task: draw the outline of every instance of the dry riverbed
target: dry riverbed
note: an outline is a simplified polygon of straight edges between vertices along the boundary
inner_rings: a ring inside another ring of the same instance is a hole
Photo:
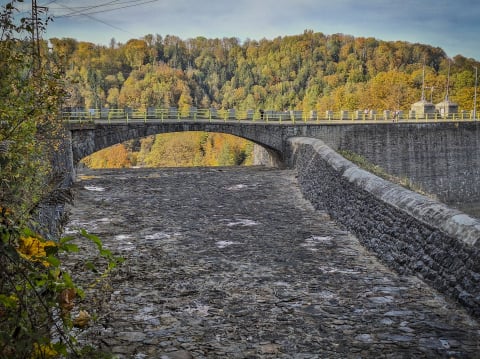
[[[90,291],[94,298],[78,304],[76,310],[87,309],[97,319],[81,334],[84,340],[120,358],[465,358],[478,358],[480,354],[480,325],[462,309],[414,277],[400,276],[388,269],[360,245],[357,239],[334,223],[325,212],[315,210],[301,197],[293,171],[251,167],[245,168],[138,169],[82,171],[75,186],[76,198],[67,232],[79,227],[99,236],[107,248],[126,259],[107,282],[98,284]],[[93,247],[79,240],[85,251],[71,256],[69,262],[78,269],[78,280],[87,284],[91,279],[83,263],[84,257]]]

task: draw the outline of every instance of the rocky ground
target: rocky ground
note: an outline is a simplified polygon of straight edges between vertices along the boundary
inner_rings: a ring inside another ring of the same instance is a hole
[[[75,186],[76,196],[68,232],[80,227],[100,237],[106,248],[126,259],[108,280],[95,283],[84,266],[84,258],[93,248],[84,241],[80,242],[85,251],[70,256],[69,262],[80,274],[76,280],[83,282],[91,299],[78,302],[75,310],[86,309],[96,320],[81,333],[81,339],[119,358],[456,358],[480,358],[480,324],[462,309],[414,277],[400,276],[388,269],[360,245],[357,239],[334,223],[325,212],[314,210],[301,196],[292,171],[250,167],[244,168],[138,169],[85,171],[81,173]]]

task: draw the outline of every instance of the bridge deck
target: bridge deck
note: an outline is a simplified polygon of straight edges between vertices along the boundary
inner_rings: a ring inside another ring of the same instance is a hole
[[[316,111],[305,112],[298,110],[277,111],[273,110],[258,110],[213,109],[198,109],[193,107],[189,109],[165,108],[131,109],[91,109],[87,111],[80,109],[62,112],[61,117],[68,122],[105,120],[110,121],[135,121],[140,120],[147,121],[168,120],[175,119],[180,120],[184,119],[191,120],[212,120],[235,121],[240,120],[269,122],[274,121],[304,122],[313,121],[385,121],[389,122],[396,121],[471,121],[475,120],[473,113],[465,111],[443,115],[439,113],[429,113],[421,114],[413,112],[408,113],[389,111],[340,111],[327,111],[321,114]]]
[[[405,118],[396,120],[383,118],[369,119],[359,119],[319,118],[315,119],[309,118],[302,118],[298,119],[290,118],[266,118],[262,119],[208,118],[183,117],[178,119],[174,118],[118,118],[114,119],[102,118],[71,118],[64,120],[69,127],[95,125],[114,125],[137,124],[178,123],[182,122],[197,123],[227,123],[250,124],[261,124],[265,123],[276,124],[319,124],[323,125],[327,124],[346,125],[378,124],[405,123],[420,123],[477,122],[468,118]]]
[[[300,194],[291,171],[252,168],[211,169],[105,170],[89,173],[76,184],[77,200],[72,213],[70,226],[82,226],[101,237],[106,247],[127,258],[112,281],[112,290],[94,291],[103,304],[99,311],[99,323],[85,333],[91,342],[123,357],[218,358],[332,358],[385,357],[398,358],[449,357],[464,358],[477,356],[480,349],[480,325],[461,309],[414,277],[399,276],[381,264],[361,246],[356,238],[339,228],[325,213],[313,210]],[[81,280],[89,280],[83,274]]]

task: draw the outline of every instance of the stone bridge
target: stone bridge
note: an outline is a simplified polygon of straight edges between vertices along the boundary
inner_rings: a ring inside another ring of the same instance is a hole
[[[407,178],[414,183],[420,185],[426,192],[434,194],[443,202],[449,204],[457,203],[480,202],[480,187],[477,180],[480,176],[480,126],[479,122],[383,123],[356,123],[348,121],[341,123],[311,123],[232,121],[195,121],[189,120],[156,121],[109,124],[105,122],[76,124],[69,124],[72,140],[73,162],[77,163],[83,158],[104,148],[129,140],[162,133],[192,131],[204,131],[230,134],[250,140],[266,149],[275,163],[285,162],[288,138],[301,136],[321,139],[334,150],[348,150],[364,156],[368,161],[381,167],[394,176]]]
[[[271,157],[296,171],[303,194],[313,205],[326,209],[333,219],[353,232],[367,248],[371,249],[387,264],[401,273],[415,274],[434,287],[465,305],[475,316],[480,316],[480,221],[430,198],[425,197],[383,180],[358,168],[334,151],[349,150],[361,155],[371,162],[380,166],[393,175],[408,178],[439,198],[443,203],[466,202],[480,202],[480,188],[477,181],[480,176],[480,125],[476,122],[342,124],[286,123],[225,122],[180,120],[176,121],[114,124],[100,123],[70,124],[73,163],[98,150],[132,139],[166,132],[201,131],[225,133],[248,139],[265,148]]]

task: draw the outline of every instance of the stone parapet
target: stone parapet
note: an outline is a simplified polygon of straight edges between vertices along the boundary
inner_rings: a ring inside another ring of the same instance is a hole
[[[480,233],[480,221],[447,206],[382,179],[357,167],[334,151],[319,139],[297,137],[288,140],[288,149],[285,156],[290,166],[296,169],[300,185],[305,196],[318,208],[327,210],[334,219],[354,233],[366,247],[373,251],[388,265],[400,273],[417,275],[430,285],[460,302],[476,316],[480,316]]]

